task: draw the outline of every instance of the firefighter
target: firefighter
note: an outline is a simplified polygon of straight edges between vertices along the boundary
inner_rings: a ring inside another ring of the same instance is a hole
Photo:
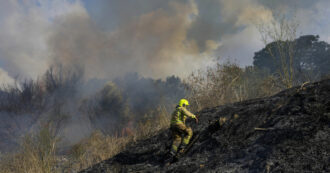
[[[185,123],[186,118],[189,117],[195,119],[196,123],[198,123],[198,121],[197,117],[186,109],[186,108],[189,104],[189,102],[185,99],[181,99],[176,107],[175,111],[172,113],[171,124],[171,125],[170,129],[172,133],[172,138],[173,140],[170,152],[170,155],[175,156],[178,151],[179,146],[181,146],[179,152],[183,152],[186,146],[188,145],[191,138],[193,134],[193,132],[191,128],[186,126]]]

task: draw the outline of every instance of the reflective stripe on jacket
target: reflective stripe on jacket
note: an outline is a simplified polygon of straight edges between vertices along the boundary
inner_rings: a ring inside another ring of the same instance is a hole
[[[171,124],[182,123],[184,124],[187,117],[194,118],[195,120],[196,116],[190,112],[184,107],[176,106],[176,108],[174,112],[172,114]]]

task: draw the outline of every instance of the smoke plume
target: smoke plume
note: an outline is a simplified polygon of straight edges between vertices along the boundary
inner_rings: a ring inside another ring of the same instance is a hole
[[[300,31],[309,34],[318,34],[325,40],[329,39],[328,25],[319,23],[328,23],[326,18],[317,16],[327,16],[328,12],[326,8],[329,4],[324,0],[310,1],[306,0],[296,1],[234,0],[230,1],[220,0],[177,0],[165,1],[159,0],[127,1],[116,0],[112,1],[101,0],[92,2],[84,0],[75,0],[47,1],[36,0],[26,1],[13,0],[0,2],[0,62],[0,66],[12,78],[18,76],[35,78],[47,70],[49,66],[55,63],[63,64],[69,68],[73,65],[83,67],[87,79],[92,77],[112,79],[134,71],[146,77],[161,78],[174,74],[183,77],[192,71],[212,63],[212,59],[218,57],[235,59],[241,66],[252,64],[253,53],[263,46],[260,40],[259,34],[254,24],[260,22],[271,22],[274,18],[274,12],[281,10],[291,15],[293,10],[301,24]]]

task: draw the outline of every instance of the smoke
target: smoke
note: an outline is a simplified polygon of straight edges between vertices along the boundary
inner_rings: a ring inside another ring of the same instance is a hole
[[[14,79],[9,76],[7,72],[0,68],[0,85],[13,85],[15,81]]]
[[[43,71],[47,68],[45,63],[42,59],[46,53],[45,46],[43,46],[43,35],[39,34],[47,32],[46,21],[41,17],[40,11],[32,10],[25,11],[23,7],[18,4],[18,1],[0,1],[0,11],[4,10],[7,12],[1,16],[0,23],[1,28],[0,35],[0,49],[1,67],[6,71],[13,77],[17,75],[38,76],[39,72]]]
[[[257,24],[262,23],[266,24],[274,21],[273,12],[269,9],[261,5],[253,0],[233,1],[229,1],[221,0],[221,16],[223,16],[223,23],[225,23],[229,26],[229,30],[233,30],[236,32],[231,32],[224,34],[220,40],[222,45],[219,49],[218,53],[221,57],[231,61],[236,60],[241,66],[250,65],[255,51],[259,49],[263,46],[259,33],[256,27]]]
[[[49,112],[42,112],[40,116],[63,115],[66,125],[62,127],[60,133],[67,137],[65,140],[73,143],[88,135],[93,128],[87,117],[79,112],[84,101],[93,99],[96,93],[102,89],[107,81],[116,79],[118,87],[123,91],[121,94],[131,111],[141,114],[157,105],[167,103],[168,107],[184,95],[180,80],[176,78],[165,78],[172,75],[184,77],[195,70],[212,64],[214,58],[227,58],[231,61],[235,60],[242,66],[251,65],[254,52],[259,51],[264,45],[254,24],[277,22],[274,13],[281,10],[290,15],[295,14],[300,23],[300,31],[306,34],[318,34],[324,39],[330,42],[329,23],[329,2],[325,0],[310,1],[310,0],[279,1],[257,0],[144,0],[137,1],[107,0],[90,1],[84,0],[32,0],[28,1],[16,0],[0,1],[0,84],[13,84],[16,77],[31,78],[35,79],[44,74],[49,67],[60,64],[66,69],[82,69],[81,79],[73,87],[76,92],[72,95],[66,88],[55,93],[49,93],[51,98],[47,97],[45,109]],[[105,111],[104,116],[96,120],[102,126],[107,126],[109,121],[114,124],[119,120],[121,115],[110,115],[111,111]],[[166,79],[165,81],[152,80],[147,77]],[[2,117],[8,118],[9,114],[4,112]],[[135,77],[125,75],[137,73]],[[19,124],[29,120],[21,119]],[[23,113],[22,118],[29,115]],[[6,128],[1,123],[0,128]],[[40,92],[44,90],[42,85]],[[15,99],[19,100],[20,95]],[[60,94],[64,95],[62,99]],[[33,107],[27,104],[29,108]]]
[[[19,141],[20,137],[24,137],[27,133],[32,131],[34,127],[33,126],[35,122],[33,121],[35,120],[32,115],[28,114],[17,116],[13,114],[6,112],[2,112],[1,110],[0,115],[1,115],[0,130],[0,135],[1,139],[0,146],[0,152],[12,149],[18,146]]]
[[[82,0],[43,1],[39,0],[23,1],[13,0],[0,2],[0,62],[0,66],[11,77],[19,76],[35,78],[55,63],[65,64],[68,68],[72,65],[79,65],[85,69],[85,78],[89,79],[94,77],[111,79],[132,72],[137,72],[145,77],[162,78],[173,74],[183,77],[198,68],[211,64],[214,57],[235,58],[241,66],[252,64],[253,53],[259,50],[263,46],[254,24],[260,22],[269,22],[274,20],[274,11],[281,10],[293,15],[290,11],[296,11],[297,18],[302,22],[301,29],[305,34],[317,31],[321,38],[329,39],[328,24],[328,19],[319,16],[327,16],[328,12],[327,7],[328,3],[324,0],[310,1],[306,0],[296,1],[236,0],[227,1],[223,0],[180,0],[164,1],[160,0],[126,1],[117,0],[111,1],[102,0],[93,2]],[[311,23],[315,24],[312,28]]]
[[[312,8],[310,8],[298,9],[297,12],[298,20],[302,26],[300,32],[303,34],[310,34],[319,35],[321,39],[325,41],[330,42],[330,35],[329,31],[330,27],[330,24],[328,16],[330,15],[330,9],[329,11],[330,2],[328,1],[318,1],[317,3],[313,4]]]
[[[181,76],[200,66],[206,60],[200,56],[204,54],[210,55],[217,47],[215,42],[209,41],[209,46],[206,51],[200,52],[199,48],[194,40],[190,40],[187,36],[187,32],[198,12],[196,4],[192,2],[184,4],[173,2],[169,4],[170,10],[159,9],[136,17],[134,21],[121,25],[119,29],[109,32],[104,31],[93,23],[90,17],[85,11],[77,11],[62,19],[58,19],[57,23],[51,36],[49,43],[54,61],[62,63],[69,66],[77,63],[85,69],[88,78],[92,77],[105,78],[114,78],[128,73],[137,72],[147,77],[164,78],[169,75],[177,74]]]
[[[86,82],[83,80],[84,72],[79,68],[71,69],[63,68],[63,66],[53,66],[41,77],[36,80],[25,80],[21,82],[19,86],[15,85],[0,88],[0,139],[5,142],[0,143],[0,151],[3,151],[15,149],[14,145],[9,145],[9,143],[17,144],[17,139],[27,134],[36,132],[41,128],[49,126],[53,130],[55,135],[61,137],[60,147],[74,145],[97,129],[107,134],[112,134],[118,132],[129,122],[133,125],[146,119],[155,116],[154,111],[159,107],[172,111],[175,103],[181,98],[185,96],[184,86],[179,78],[173,76],[165,79],[167,80],[156,80],[149,78],[144,78],[139,76],[135,73],[115,80],[106,84],[105,80],[95,79]]]

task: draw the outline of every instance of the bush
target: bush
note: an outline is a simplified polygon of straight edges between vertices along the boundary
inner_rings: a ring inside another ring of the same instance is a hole
[[[64,168],[65,172],[75,172],[93,165],[101,161],[111,157],[115,155],[124,149],[128,143],[132,142],[132,137],[126,136],[123,137],[117,136],[104,135],[101,131],[95,131],[88,137],[72,147],[69,160],[67,164]]]
[[[49,173],[57,171],[56,162],[57,157],[55,152],[56,150],[56,144],[58,140],[53,134],[51,128],[48,126],[43,127],[36,136],[30,135],[25,136],[21,143],[21,149],[17,153],[9,155],[9,154],[3,156],[0,164],[0,168],[1,172],[8,173],[26,172],[29,173]]]
[[[101,161],[114,156],[126,148],[126,146],[133,143],[137,141],[151,136],[157,134],[161,130],[169,127],[170,123],[170,118],[164,108],[159,107],[156,110],[152,111],[145,115],[144,119],[142,119],[135,128],[131,129],[132,133],[123,135],[118,134],[114,135],[106,135],[100,131],[96,131],[92,133],[89,137],[83,140],[71,148],[69,163],[65,167],[65,171],[72,171],[74,172],[91,166]]]
[[[281,90],[282,86],[277,84],[279,83],[277,78],[271,75],[266,72],[253,67],[240,68],[238,65],[230,63],[222,64],[217,63],[215,67],[210,67],[205,71],[200,70],[192,74],[184,81],[189,94],[187,96],[190,101],[192,106],[192,111],[198,111],[206,107],[212,107],[229,103],[237,102],[253,98],[269,96]]]

